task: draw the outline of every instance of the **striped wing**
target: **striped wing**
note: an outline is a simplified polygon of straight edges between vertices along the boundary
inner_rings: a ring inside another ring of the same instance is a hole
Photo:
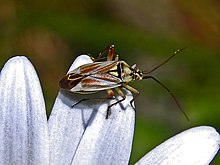
[[[92,92],[90,93],[95,92],[108,89],[110,88],[114,88],[120,86],[121,86],[121,79],[118,78],[110,74],[97,74],[99,73],[92,75],[84,78],[75,86],[71,89],[70,90],[70,91],[75,92],[83,93]]]
[[[91,93],[116,87],[121,86],[122,81],[117,75],[117,67],[118,61],[106,61],[104,62],[95,62],[90,64],[86,64],[81,66],[70,72],[60,80],[59,84],[60,88],[72,91],[72,92],[81,93]]]
[[[105,73],[107,72],[115,67],[117,67],[118,61],[106,61],[102,62],[96,62],[83,65],[75,69],[74,70],[69,72],[68,74],[75,74],[86,75],[90,75],[96,73]]]

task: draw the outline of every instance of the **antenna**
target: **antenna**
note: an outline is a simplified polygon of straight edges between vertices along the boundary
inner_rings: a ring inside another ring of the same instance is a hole
[[[156,82],[166,90],[171,96],[174,100],[179,109],[183,114],[187,120],[188,122],[189,120],[189,119],[187,115],[182,108],[179,103],[177,99],[173,93],[172,94],[171,90],[158,80],[154,77],[152,76],[144,76],[143,79],[149,79],[149,78],[155,81]]]
[[[151,70],[146,72],[142,72],[145,74],[147,74],[151,73],[165,64],[169,61],[177,54],[184,49],[188,48],[186,47],[179,49],[176,51],[168,58],[163,62]]]

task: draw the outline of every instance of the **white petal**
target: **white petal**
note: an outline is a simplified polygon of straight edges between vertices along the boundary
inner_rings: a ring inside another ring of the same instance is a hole
[[[87,55],[81,55],[75,59],[68,72],[77,68],[82,65],[90,63],[93,63],[93,60]]]
[[[106,92],[99,92],[96,94],[84,95],[61,91],[58,95],[49,120],[50,144],[50,160],[52,164],[60,164],[64,162],[68,164],[84,164],[82,165],[91,164],[128,164],[131,150],[133,136],[135,115],[134,111],[131,107],[129,102],[132,98],[132,95],[128,92],[126,100],[112,108],[111,114],[109,119],[105,119],[106,115],[107,107],[110,103],[107,99],[99,100],[93,100],[85,101],[71,108],[72,105],[82,99],[90,97],[95,98],[106,98],[107,96]],[[84,59],[81,64],[81,65],[92,62],[90,58],[87,55],[87,59],[83,56]],[[82,59],[82,55],[75,60],[75,61],[71,68],[72,70],[81,58]],[[111,102],[115,102],[115,100],[111,100]]]
[[[36,73],[33,67],[29,61],[24,57],[14,57],[7,62],[1,72],[0,79],[0,147],[0,163],[5,165],[10,164],[20,164],[24,165],[29,164],[37,164],[41,165],[45,164],[49,164],[49,142],[47,122],[44,100],[43,97],[40,84]]]
[[[220,136],[219,134],[214,128],[206,126],[202,126],[198,127],[192,128],[181,133],[177,135],[166,141],[154,149],[146,155],[138,162],[137,161],[136,165],[150,165],[154,164],[173,165],[202,165],[209,164],[216,154],[218,152],[220,143]]]
[[[98,108],[98,112],[93,120],[88,124],[90,124],[87,128],[81,140],[74,158],[72,164],[81,164],[85,165],[93,164],[106,164],[104,165],[113,164],[118,164],[122,165],[125,164],[127,165],[129,160],[132,144],[134,128],[134,111],[131,107],[129,102],[132,98],[129,92],[126,100],[122,104],[123,109],[118,105],[114,108],[112,108],[112,114],[109,119],[105,120],[106,110],[103,114],[103,110],[107,109],[107,105],[102,105]]]

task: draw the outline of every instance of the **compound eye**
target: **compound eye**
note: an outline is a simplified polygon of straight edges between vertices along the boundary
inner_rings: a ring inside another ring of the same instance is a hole
[[[138,75],[136,72],[134,75],[134,79],[137,80],[139,76]]]

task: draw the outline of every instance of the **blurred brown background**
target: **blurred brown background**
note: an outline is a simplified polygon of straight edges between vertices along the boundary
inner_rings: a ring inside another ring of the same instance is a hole
[[[154,147],[175,134],[193,126],[204,125],[210,125],[218,129],[220,128],[219,114],[220,106],[219,97],[220,99],[220,45],[220,3],[218,0],[186,1],[165,0],[131,1],[120,0],[104,1],[93,0],[89,1],[71,0],[64,1],[58,0],[48,1],[34,0],[30,1],[22,0],[18,1],[6,0],[0,2],[0,67],[2,68],[5,62],[11,57],[15,55],[26,55],[36,68],[41,82],[46,102],[48,116],[58,91],[58,81],[66,72],[68,68],[76,57],[80,54],[85,53],[89,53],[96,57],[104,48],[113,43],[116,47],[116,51],[120,56],[121,59],[125,60],[130,64],[137,63],[138,67],[143,70],[150,70],[159,64],[176,50],[185,47],[188,47],[167,64],[156,71],[152,74],[156,77],[175,93],[179,101],[190,118],[190,123],[186,120],[175,104],[173,100],[165,90],[152,81],[133,82],[132,86],[141,91],[141,95],[136,99],[136,111],[137,118],[133,149],[131,160],[131,165]],[[218,155],[213,162],[213,164],[220,164],[220,156]]]

